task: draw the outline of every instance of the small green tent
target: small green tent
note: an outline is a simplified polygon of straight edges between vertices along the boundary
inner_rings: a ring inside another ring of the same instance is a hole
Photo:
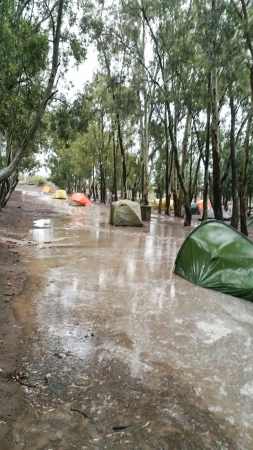
[[[229,226],[221,222],[214,220],[210,220],[203,223],[191,232],[185,240],[178,253],[175,264],[175,273],[192,282],[203,287],[214,289],[232,295],[253,301],[253,243],[246,237]]]
[[[116,202],[112,203],[111,207],[111,211],[110,224],[117,226],[143,226],[141,215],[141,211],[139,203],[128,200],[121,200]]]

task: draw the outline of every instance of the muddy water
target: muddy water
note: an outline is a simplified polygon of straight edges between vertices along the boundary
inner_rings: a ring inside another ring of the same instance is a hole
[[[128,228],[115,228],[108,225],[109,209],[99,206],[88,208],[68,207],[65,202],[61,204],[62,216],[35,221],[28,238],[37,244],[24,251],[25,264],[30,276],[25,292],[17,300],[14,313],[19,325],[23,330],[27,349],[20,362],[24,375],[24,389],[30,409],[26,409],[15,425],[13,450],[128,449],[194,449],[253,449],[253,365],[252,360],[253,340],[253,304],[242,300],[196,287],[173,274],[173,265],[177,251],[185,236],[185,231],[180,223],[172,220],[160,220],[153,215],[150,226],[142,229]],[[46,200],[52,204],[57,201]]]

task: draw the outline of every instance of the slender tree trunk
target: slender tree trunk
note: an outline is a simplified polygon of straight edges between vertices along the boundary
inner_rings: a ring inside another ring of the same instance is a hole
[[[143,205],[148,205],[148,165],[149,143],[148,117],[148,101],[146,85],[145,80],[145,54],[146,36],[145,21],[143,18],[142,23],[142,40],[141,44],[142,50],[143,67],[142,76],[142,82],[143,104],[143,116],[142,139],[142,151],[143,173],[142,198]]]
[[[192,120],[190,114],[188,110],[187,114],[184,132],[184,134],[182,146],[182,151],[181,168],[181,172],[183,181],[185,182],[185,171],[188,160],[188,149],[189,137],[191,130],[191,126]],[[179,200],[182,205],[183,201],[184,195],[182,190],[180,187]],[[190,178],[189,184],[191,183],[191,179]]]
[[[170,186],[170,182],[171,172],[169,169],[169,139],[168,130],[167,115],[167,111],[165,106],[164,115],[164,119],[165,139],[165,197],[166,199],[165,214],[168,215],[170,214],[170,191],[169,193]],[[172,152],[171,154],[171,163],[172,161]]]
[[[218,106],[219,102],[218,93],[217,59],[217,46],[218,26],[219,18],[217,8],[217,0],[212,0],[211,5],[211,19],[213,24],[211,48],[212,49],[211,60],[212,65],[211,76],[211,109],[212,117],[211,130],[212,152],[213,174],[213,206],[215,218],[219,220],[223,220],[222,207],[221,176],[220,171],[220,147],[219,124],[219,113]]]
[[[203,202],[203,211],[202,220],[207,220],[208,216],[208,203],[209,181],[209,171],[210,149],[210,133],[211,111],[211,104],[210,100],[211,96],[211,75],[209,72],[208,77],[208,98],[207,111],[206,134],[205,150],[204,171],[204,179]]]
[[[253,109],[253,60],[251,65],[250,72],[250,79],[251,95],[251,99],[252,111]]]
[[[241,232],[246,235],[248,235],[247,224],[247,183],[248,167],[250,151],[250,139],[252,128],[252,111],[249,115],[247,126],[245,139],[244,146],[244,151],[241,157],[240,174],[239,192],[240,204],[240,222]]]
[[[236,111],[234,103],[234,97],[231,91],[230,98],[230,112],[231,116],[230,139],[230,157],[231,161],[232,181],[232,196],[233,206],[231,224],[236,230],[238,228],[239,220],[239,212],[238,189],[237,171],[236,164],[236,159],[235,136],[235,131]]]
[[[100,199],[101,203],[106,203],[106,194],[105,177],[103,164],[101,161],[100,163]]]
[[[115,139],[115,132],[113,129],[113,193],[114,201],[116,201],[118,200],[117,191],[117,149]]]
[[[170,108],[170,105],[167,101],[166,105],[168,114],[169,124],[169,133],[171,141],[172,149],[174,157],[175,165],[179,182],[181,188],[183,192],[184,198],[184,205],[185,211],[184,226],[190,226],[191,224],[192,215],[191,210],[191,201],[188,193],[185,187],[184,181],[181,174],[178,153],[177,144],[175,139],[174,130],[173,119]]]
[[[215,218],[219,220],[223,220],[222,207],[221,181],[220,170],[220,153],[219,130],[219,118],[218,107],[217,76],[217,68],[213,69],[211,81],[212,85],[212,118],[211,133],[212,147],[213,169],[213,206]]]
[[[93,198],[95,202],[97,199],[95,187],[95,168],[93,164],[92,177],[92,188]]]
[[[127,197],[127,177],[126,164],[126,160],[125,149],[123,143],[121,128],[119,113],[117,111],[116,116],[117,120],[118,138],[119,145],[121,153],[122,163],[122,185],[123,193],[122,191],[123,197],[125,200]]]

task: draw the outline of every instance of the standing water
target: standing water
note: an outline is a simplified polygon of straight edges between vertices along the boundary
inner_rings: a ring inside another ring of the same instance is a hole
[[[253,303],[197,287],[173,274],[173,266],[177,252],[186,234],[181,222],[153,216],[148,228],[115,228],[108,225],[109,208],[95,205],[89,208],[68,207],[61,203],[62,215],[53,218],[35,221],[28,237],[37,244],[24,251],[25,266],[29,276],[29,283],[15,305],[15,316],[24,331],[27,351],[22,360],[23,369],[29,382],[24,389],[32,411],[25,412],[14,427],[16,449],[34,450],[41,449],[63,450],[78,449],[142,450],[147,449],[234,449],[253,449],[253,365],[252,360],[253,340]],[[53,205],[58,201],[46,200]]]

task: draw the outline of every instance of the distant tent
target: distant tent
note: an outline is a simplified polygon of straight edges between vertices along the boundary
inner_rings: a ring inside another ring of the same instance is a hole
[[[67,194],[65,190],[56,190],[55,195],[54,193],[54,197],[55,199],[59,199],[66,200],[67,198]]]
[[[211,220],[203,223],[189,234],[185,240],[178,253],[175,264],[175,273],[192,282],[203,287],[214,289],[232,295],[253,301],[253,243],[246,237],[221,221]]]
[[[200,214],[204,213],[203,212],[203,200],[197,200],[196,204]],[[211,202],[208,200],[207,206],[208,210],[212,209]]]
[[[85,194],[79,193],[74,193],[71,197],[71,202],[74,204],[81,206],[88,206],[92,205],[92,203],[89,198],[84,195]]]
[[[207,219],[213,219],[215,218],[214,211],[213,209],[210,201],[208,201],[207,208]],[[231,219],[232,214],[230,210],[226,211],[223,207],[222,211],[223,213],[223,220],[228,221],[232,220]],[[199,213],[202,216],[198,219],[201,221],[202,221],[203,209],[203,200],[198,200],[196,204],[197,204],[197,206]]]
[[[128,200],[120,200],[120,201],[112,203],[111,208],[111,213],[110,224],[117,226],[143,226],[141,215],[141,211],[139,203]]]
[[[55,192],[55,188],[54,190],[53,186],[49,185],[44,185],[43,190],[42,188],[42,192],[47,194]]]
[[[191,207],[191,213],[194,214],[199,214],[199,210],[196,203],[193,201],[192,200]]]
[[[156,198],[152,201],[151,202],[151,206],[154,208],[159,208],[159,203],[162,210],[166,209],[166,198],[163,198],[161,201],[157,198]],[[173,209],[174,206],[173,201],[171,198],[170,203],[170,209]]]

